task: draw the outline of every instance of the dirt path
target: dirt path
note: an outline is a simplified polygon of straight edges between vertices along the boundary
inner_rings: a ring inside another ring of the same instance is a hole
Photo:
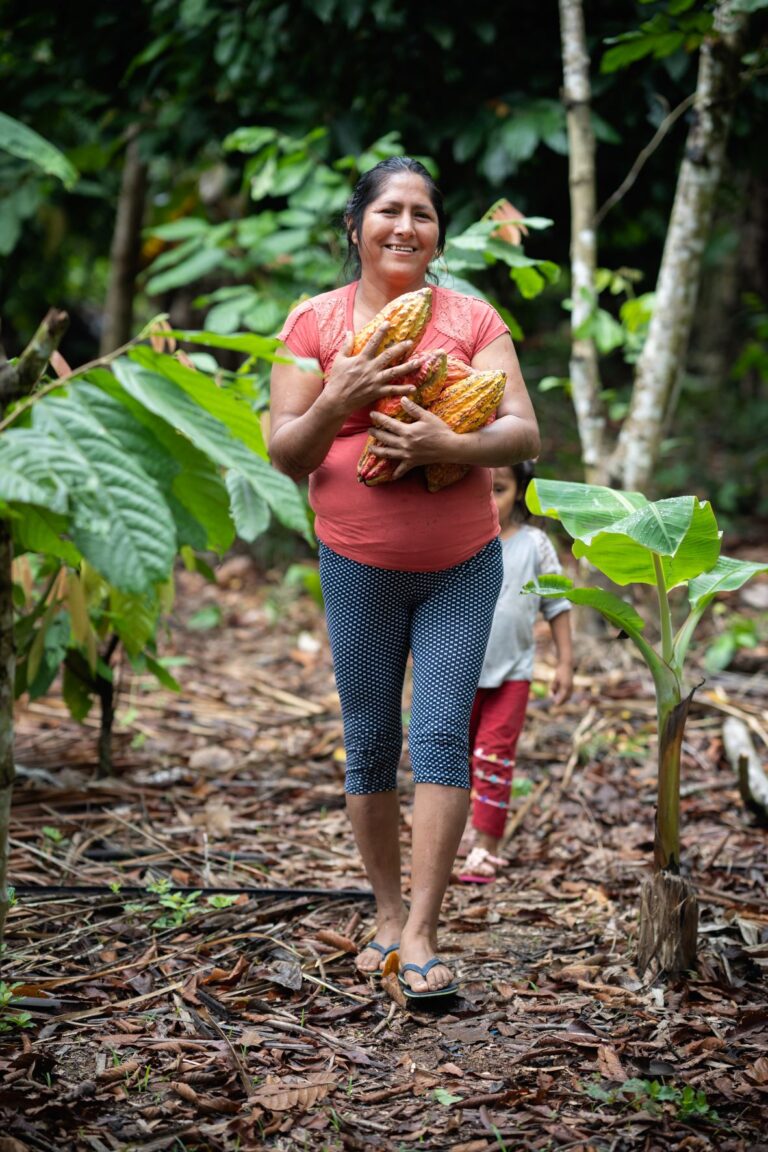
[[[450,885],[442,949],[462,979],[461,995],[443,1012],[405,1010],[354,972],[353,955],[372,929],[370,898],[344,813],[341,727],[321,616],[311,599],[257,576],[246,560],[234,557],[220,572],[220,588],[182,574],[174,628],[164,648],[184,686],[177,696],[138,678],[124,685],[115,745],[118,776],[94,779],[95,728],[73,726],[55,695],[19,710],[17,751],[22,770],[15,798],[11,871],[20,897],[11,914],[2,979],[17,983],[15,1004],[0,1011],[0,1151],[315,1149],[491,1151],[710,1149],[739,1152],[768,1148],[763,1119],[768,1101],[766,833],[744,809],[721,745],[724,707],[765,725],[766,678],[732,671],[700,691],[689,722],[684,757],[684,854],[701,898],[700,964],[689,980],[672,984],[634,969],[638,886],[651,857],[654,802],[654,705],[642,669],[628,658],[603,664],[582,641],[576,696],[559,712],[534,696],[518,765],[533,791],[518,801],[507,870],[494,886]],[[403,763],[403,847],[407,859],[410,780]]]

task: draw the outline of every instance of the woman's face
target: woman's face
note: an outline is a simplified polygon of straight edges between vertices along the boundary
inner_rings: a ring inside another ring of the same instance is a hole
[[[389,177],[377,196],[369,203],[364,212],[361,233],[353,229],[352,240],[357,244],[363,271],[399,285],[419,287],[423,284],[428,266],[435,255],[439,234],[438,216],[431,202],[427,186],[422,178],[414,173],[402,172]]]

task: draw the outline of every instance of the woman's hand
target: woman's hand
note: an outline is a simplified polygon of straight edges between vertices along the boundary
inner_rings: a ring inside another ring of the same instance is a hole
[[[392,345],[381,352],[377,351],[390,325],[384,324],[370,340],[362,351],[354,356],[350,355],[354,341],[354,333],[347,331],[344,343],[325,380],[324,397],[325,402],[334,406],[346,416],[360,408],[371,407],[380,399],[388,396],[403,397],[414,391],[414,384],[402,384],[401,379],[418,368],[422,358],[418,356],[399,363],[412,349],[413,342],[409,340]]]
[[[377,439],[370,449],[373,455],[399,462],[393,478],[398,479],[416,466],[432,463],[443,462],[451,457],[451,449],[457,438],[457,433],[453,432],[443,420],[406,397],[402,397],[401,404],[410,422],[402,421],[375,411],[370,414],[371,426],[368,432]]]

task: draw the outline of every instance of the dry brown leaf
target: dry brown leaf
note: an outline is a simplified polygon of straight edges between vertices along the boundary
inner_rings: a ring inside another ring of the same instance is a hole
[[[29,1146],[14,1138],[15,1137],[0,1136],[0,1152],[30,1152]]]
[[[331,929],[320,929],[316,934],[316,940],[346,953],[355,954],[358,952],[358,947],[350,938],[339,933]]]
[[[397,972],[391,972],[382,976],[380,982],[382,988],[393,1001],[401,1007],[405,1008],[409,1005],[407,999],[399,983]]]
[[[768,1083],[768,1058],[760,1056],[745,1069],[745,1075],[760,1085]]]
[[[103,1083],[110,1083],[128,1077],[139,1069],[140,1065],[138,1061],[134,1060],[129,1060],[119,1065],[107,1067],[98,1075],[97,1079]]]
[[[182,1082],[170,1082],[169,1087],[173,1091],[183,1099],[189,1103],[193,1104],[197,1104],[199,1099],[198,1094],[192,1087]]]
[[[330,1073],[316,1073],[302,1081],[293,1083],[278,1080],[264,1085],[253,1095],[249,1097],[248,1103],[258,1105],[274,1112],[290,1111],[295,1108],[307,1109],[326,1097],[336,1086],[337,1080]]]
[[[61,378],[71,375],[72,369],[64,357],[55,349],[50,358],[50,362],[57,376]]]
[[[601,1045],[597,1051],[598,1068],[602,1076],[610,1080],[623,1083],[629,1078],[614,1048],[609,1045]]]
[[[501,199],[488,215],[488,219],[506,221],[494,234],[494,238],[519,247],[523,235],[527,235],[527,229],[524,225],[518,226],[508,221],[524,219],[524,215],[506,199]]]

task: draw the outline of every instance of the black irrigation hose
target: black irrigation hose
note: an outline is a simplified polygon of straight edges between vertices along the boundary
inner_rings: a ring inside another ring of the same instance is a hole
[[[238,896],[244,894],[255,897],[315,897],[337,899],[374,899],[374,893],[368,890],[348,889],[278,888],[250,887],[198,887],[173,885],[167,892],[189,895],[195,892],[203,896],[220,895]],[[136,895],[151,896],[156,894],[145,886],[131,885],[107,886],[14,885],[14,891],[17,896],[53,895],[58,896]]]

